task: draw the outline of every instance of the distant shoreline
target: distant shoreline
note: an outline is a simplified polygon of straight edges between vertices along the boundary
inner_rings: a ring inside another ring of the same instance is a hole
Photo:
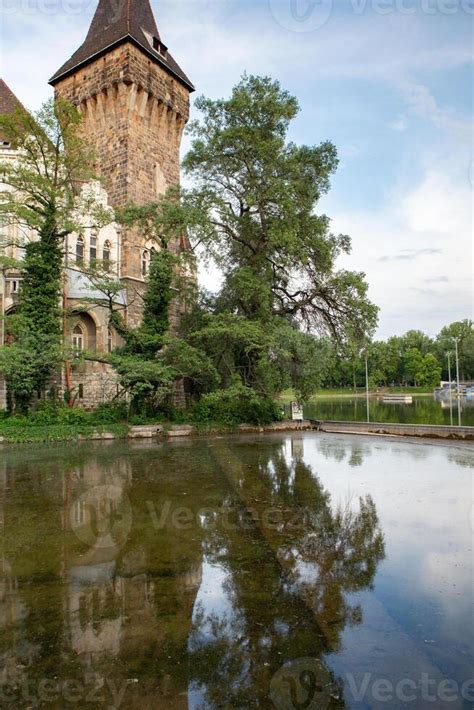
[[[367,395],[366,391],[350,392],[346,390],[328,390],[327,392],[323,391],[319,391],[310,398],[309,403],[323,399],[351,399],[356,398],[365,399]],[[395,394],[406,395],[411,395],[415,397],[433,397],[433,391],[427,391],[422,389],[419,391],[412,388],[395,388],[393,389],[386,389],[378,391],[374,390],[369,391],[369,398],[382,397]],[[286,392],[279,397],[280,402],[287,404],[296,399],[295,395],[291,392]]]

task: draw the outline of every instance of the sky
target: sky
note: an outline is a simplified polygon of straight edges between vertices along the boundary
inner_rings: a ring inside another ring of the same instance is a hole
[[[311,146],[330,139],[338,148],[340,165],[330,192],[316,208],[331,218],[333,232],[351,235],[354,250],[337,265],[366,273],[371,299],[381,308],[378,337],[385,338],[414,328],[435,335],[445,324],[472,316],[474,147],[472,125],[474,0],[151,0],[161,36],[197,88],[197,93],[214,98],[227,97],[243,73],[272,76],[298,98],[301,110],[290,131],[291,140]],[[28,108],[36,108],[53,93],[46,82],[83,41],[98,0],[0,0],[1,43],[0,74]],[[218,288],[219,275],[211,269],[200,274],[207,288]],[[183,152],[190,145],[186,137]]]

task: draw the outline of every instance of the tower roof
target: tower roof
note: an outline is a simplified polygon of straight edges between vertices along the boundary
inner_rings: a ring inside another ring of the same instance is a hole
[[[128,41],[138,46],[158,63],[163,66],[192,92],[195,88],[161,41],[149,0],[99,0],[98,6],[85,41],[66,63],[60,68],[49,81],[53,86],[59,80],[92,61],[114,47]]]
[[[11,114],[18,108],[23,108],[22,104],[5,82],[4,80],[0,78],[0,115],[6,115]],[[0,141],[5,141],[7,136],[3,136],[0,128]]]

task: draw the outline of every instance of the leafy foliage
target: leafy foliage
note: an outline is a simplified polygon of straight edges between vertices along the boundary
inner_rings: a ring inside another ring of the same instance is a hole
[[[451,379],[455,380],[455,338],[458,338],[458,344],[461,380],[474,379],[474,331],[472,321],[465,320],[443,327],[434,340],[420,330],[412,330],[401,336],[393,336],[384,341],[374,341],[358,352],[337,351],[332,343],[326,342],[331,351],[324,377],[324,386],[365,386],[365,353],[367,351],[371,386],[405,385],[417,385],[429,388],[439,385],[441,379],[449,380],[448,361],[448,352],[451,360]]]
[[[250,320],[241,315],[206,311],[198,308],[186,320],[184,324],[187,340],[208,356],[217,374],[219,387],[226,389],[237,383],[253,389],[260,395],[267,398],[276,396],[285,389],[293,387],[301,401],[307,400],[315,390],[322,384],[326,359],[329,352],[326,343],[320,344],[314,337],[299,330],[291,323],[282,318],[273,318],[268,321]]]
[[[120,313],[111,308],[111,321],[126,343],[110,359],[136,406],[161,406],[172,393],[176,379],[186,378],[196,399],[202,396],[204,418],[218,415],[233,421],[244,414],[251,421],[260,418],[260,401],[266,403],[290,386],[301,400],[308,399],[323,381],[331,351],[326,341],[318,341],[308,331],[320,330],[344,343],[352,333],[360,338],[369,336],[376,322],[377,309],[367,300],[367,287],[363,275],[335,268],[338,256],[351,250],[349,237],[331,234],[329,218],[314,213],[320,198],[329,189],[330,178],[338,163],[335,148],[328,142],[316,147],[297,146],[287,141],[289,127],[299,110],[296,100],[269,78],[243,77],[228,100],[214,101],[202,98],[196,103],[203,117],[191,125],[192,147],[183,164],[195,188],[180,195],[173,189],[158,203],[141,206],[129,205],[117,215],[122,224],[135,229],[158,248],[152,259],[144,305],[145,311],[142,325],[134,331],[127,330]],[[183,269],[182,254],[172,253],[170,248],[186,230],[205,259],[214,259],[224,274],[224,284],[219,293],[211,297],[204,296],[183,321],[178,338],[168,336],[172,290],[182,294],[187,282],[178,278]],[[253,417],[244,401],[256,405]],[[236,396],[235,408],[229,405],[230,396]]]
[[[276,317],[291,319],[312,329],[320,330],[343,339],[349,326],[357,333],[369,333],[375,326],[377,310],[367,299],[367,287],[363,274],[336,269],[338,255],[351,251],[348,236],[331,234],[329,217],[314,213],[319,200],[329,189],[331,176],[338,164],[335,147],[328,141],[315,147],[299,146],[287,141],[288,127],[299,111],[297,100],[268,78],[246,77],[235,87],[229,100],[199,99],[196,104],[203,118],[191,125],[190,132],[194,139],[191,149],[184,161],[184,168],[197,186],[184,197],[184,205],[189,211],[190,236],[204,247],[206,256],[214,259],[224,272],[224,285],[220,295],[222,309],[242,315],[252,320]]]
[[[152,253],[146,293],[142,296],[144,306],[142,323],[138,328],[130,329],[125,322],[121,310],[115,306],[115,297],[122,286],[120,280],[115,282],[110,276],[97,274],[93,286],[105,294],[110,313],[110,321],[125,343],[105,359],[116,369],[123,389],[130,395],[132,412],[146,415],[169,404],[177,382],[186,377],[203,386],[216,382],[216,374],[209,358],[201,351],[170,334],[170,310],[180,277],[180,257],[169,250],[163,222],[156,216],[161,208],[158,204],[141,207],[129,207],[121,215],[122,221],[130,226],[146,224],[147,236],[161,243],[160,250]]]
[[[259,425],[265,425],[281,419],[281,412],[273,399],[261,397],[253,389],[245,387],[239,383],[229,388],[212,392],[203,396],[193,409],[193,420],[202,423],[211,423],[218,422],[225,425],[234,426],[242,422]]]
[[[455,349],[455,339],[458,339],[458,348],[460,367],[460,376],[462,380],[474,379],[474,324],[472,320],[466,319],[464,320],[455,322],[443,328],[437,337],[436,344],[437,355],[440,362],[446,363],[446,355],[449,351],[453,356]]]
[[[79,135],[80,115],[74,107],[62,101],[50,100],[35,116],[20,108],[14,114],[0,117],[0,126],[7,139],[19,152],[18,161],[0,163],[0,181],[5,186],[0,195],[0,214],[17,223],[21,229],[31,236],[36,233],[37,238],[24,244],[25,257],[22,263],[23,281],[18,310],[14,316],[7,319],[6,328],[14,342],[0,349],[0,369],[5,375],[9,392],[13,395],[16,407],[21,410],[27,409],[35,393],[43,391],[52,375],[58,370],[62,357],[62,312],[60,305],[62,286],[63,244],[67,235],[79,228],[76,211],[77,183],[91,176],[91,157]]]
[[[322,383],[330,349],[325,341],[317,341],[309,331],[320,331],[344,343],[352,332],[361,338],[370,335],[376,322],[377,310],[367,299],[367,287],[363,274],[337,269],[336,262],[340,254],[350,252],[350,238],[332,234],[328,217],[315,213],[320,198],[329,190],[331,176],[338,163],[335,147],[327,142],[315,147],[297,146],[287,140],[288,130],[299,109],[296,99],[270,79],[245,76],[227,100],[198,99],[197,104],[202,119],[191,124],[192,146],[184,161],[184,168],[195,186],[181,198],[181,219],[176,209],[173,213],[176,224],[186,225],[194,245],[206,259],[214,260],[223,273],[223,286],[215,297],[204,297],[183,325],[181,337],[208,356],[218,376],[218,386],[225,391],[235,386],[251,388],[262,398],[272,397],[293,386],[299,399],[306,400]]]

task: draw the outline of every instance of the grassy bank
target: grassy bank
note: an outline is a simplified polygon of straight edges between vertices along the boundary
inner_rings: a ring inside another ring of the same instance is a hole
[[[9,426],[7,422],[0,424],[0,439],[7,443],[40,443],[76,441],[82,439],[91,439],[98,434],[113,434],[114,438],[126,438],[129,431],[129,426],[125,424],[115,424],[99,426],[85,425],[61,425],[57,424],[47,425],[19,425]]]
[[[46,405],[38,410],[26,416],[17,415],[11,416],[4,415],[0,417],[0,439],[8,443],[53,442],[78,440],[82,438],[91,438],[96,434],[110,433],[117,437],[126,437],[130,426],[124,421],[123,413],[108,407],[104,407],[90,413],[79,409]]]
[[[131,416],[125,404],[111,405],[104,405],[91,412],[52,403],[45,403],[27,415],[0,416],[0,442],[11,443],[55,442],[99,438],[126,438],[132,426],[162,426],[166,431],[174,426],[187,425],[193,426],[198,434],[202,432],[217,431],[225,432],[235,430],[242,423],[258,426],[267,425],[279,420],[282,415],[281,406],[273,400],[262,398],[252,392],[242,392],[240,389],[214,393],[201,398],[193,407],[186,411],[171,408],[167,411]]]

